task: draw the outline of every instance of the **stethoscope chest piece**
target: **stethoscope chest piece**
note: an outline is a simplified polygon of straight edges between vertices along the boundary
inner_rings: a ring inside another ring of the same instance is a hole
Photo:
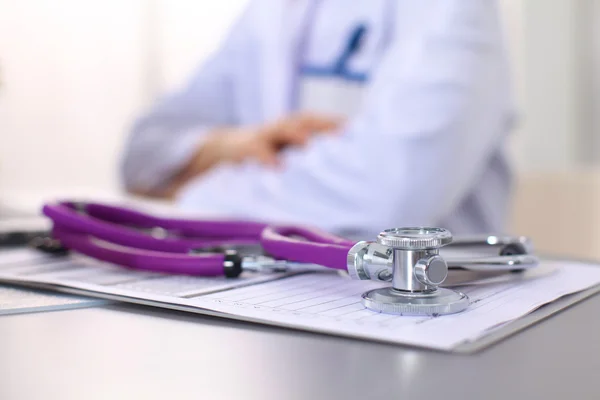
[[[391,280],[392,286],[371,290],[362,295],[363,306],[373,311],[389,314],[410,315],[442,315],[460,312],[467,308],[469,304],[468,296],[460,292],[438,286],[446,279],[448,271],[448,265],[439,254],[439,249],[452,241],[452,237],[449,231],[441,228],[402,228],[386,230],[380,233],[377,239],[378,248],[374,251],[380,253],[371,257],[392,258],[392,273]]]

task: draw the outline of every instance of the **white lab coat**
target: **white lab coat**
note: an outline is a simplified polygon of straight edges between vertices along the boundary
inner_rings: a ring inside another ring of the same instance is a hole
[[[502,149],[513,120],[510,83],[497,2],[490,0],[306,0],[253,0],[216,53],[198,70],[186,87],[162,100],[135,124],[126,149],[122,172],[126,186],[155,187],[181,166],[202,141],[205,133],[218,126],[256,124],[275,120],[299,108],[311,109],[310,104],[298,104],[304,78],[342,85],[362,83],[360,107],[337,135],[317,136],[308,148],[289,150],[283,156],[283,167],[277,171],[251,163],[240,166],[222,165],[191,182],[178,197],[179,206],[200,212],[269,221],[311,224],[331,231],[373,234],[385,228],[404,226],[443,226],[456,233],[502,232],[510,190],[510,172]],[[347,45],[348,35],[360,23],[369,28],[359,50],[347,63],[345,73],[329,76],[326,72]],[[322,72],[306,77],[303,70]]]

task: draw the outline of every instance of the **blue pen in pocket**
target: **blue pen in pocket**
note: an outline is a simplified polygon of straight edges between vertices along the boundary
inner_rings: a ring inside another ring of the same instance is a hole
[[[352,32],[345,48],[337,60],[334,65],[333,72],[334,74],[342,76],[353,75],[365,75],[363,74],[353,74],[348,71],[347,65],[352,56],[358,53],[360,50],[367,32],[367,28],[365,24],[358,25]]]

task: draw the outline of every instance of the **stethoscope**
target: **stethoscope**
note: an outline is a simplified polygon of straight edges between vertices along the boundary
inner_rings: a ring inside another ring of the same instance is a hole
[[[518,271],[535,267],[539,261],[531,253],[531,246],[526,238],[491,236],[454,238],[447,229],[432,227],[413,227],[385,230],[379,234],[376,241],[353,241],[310,227],[291,225],[272,225],[251,221],[227,220],[195,220],[159,217],[131,209],[107,204],[67,201],[43,206],[43,212],[52,222],[51,237],[35,239],[32,246],[43,251],[58,254],[65,254],[72,251],[103,261],[131,269],[173,274],[237,277],[244,271],[281,272],[305,263],[345,272],[353,279],[390,282],[391,286],[371,290],[361,295],[364,307],[377,312],[408,315],[440,315],[463,311],[469,304],[468,296],[458,291],[440,287],[446,279],[449,269],[458,269],[496,271]],[[492,250],[497,255],[476,257],[452,256],[451,248],[461,253],[474,249]]]

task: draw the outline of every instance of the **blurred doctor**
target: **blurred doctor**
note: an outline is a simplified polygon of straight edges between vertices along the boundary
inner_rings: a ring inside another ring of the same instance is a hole
[[[315,225],[334,232],[375,233],[384,228],[413,225],[443,226],[458,234],[502,231],[512,182],[503,147],[511,127],[512,107],[509,76],[497,1],[487,0],[252,0],[218,51],[201,67],[182,90],[163,99],[136,122],[127,143],[122,170],[125,187],[132,193],[175,198],[180,207],[205,213],[278,222],[293,222]]]

